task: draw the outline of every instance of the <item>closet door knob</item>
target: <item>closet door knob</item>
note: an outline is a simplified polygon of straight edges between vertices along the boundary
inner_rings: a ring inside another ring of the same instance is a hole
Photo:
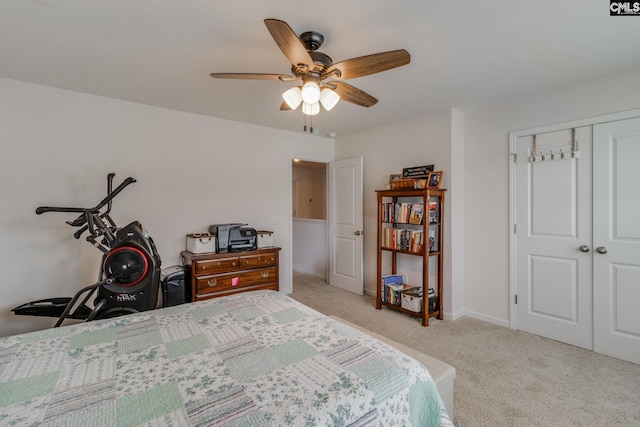
[[[581,252],[585,252],[586,253],[590,251],[590,249],[588,245],[581,245],[579,248],[579,249]]]
[[[606,248],[607,247],[601,246],[597,248],[596,247],[596,251],[600,254],[606,254],[608,252]]]

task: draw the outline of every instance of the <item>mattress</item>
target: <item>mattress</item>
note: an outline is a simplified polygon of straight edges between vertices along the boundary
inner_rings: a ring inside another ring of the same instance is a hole
[[[407,425],[426,426],[450,424],[436,387],[427,369],[414,359],[386,344],[303,305],[283,294],[273,291],[254,291],[125,316],[0,338],[0,425],[144,426],[322,426]]]

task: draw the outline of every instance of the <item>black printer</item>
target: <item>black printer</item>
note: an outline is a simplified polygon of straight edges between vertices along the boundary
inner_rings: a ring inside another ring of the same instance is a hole
[[[257,233],[254,228],[242,227],[248,224],[234,223],[229,224],[214,224],[209,227],[209,233],[216,235],[216,252],[220,253],[229,252],[238,252],[258,249],[257,248]]]

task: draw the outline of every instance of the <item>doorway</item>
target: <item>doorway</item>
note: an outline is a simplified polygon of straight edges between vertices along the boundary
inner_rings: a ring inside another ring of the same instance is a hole
[[[358,157],[325,163],[292,161],[292,272],[310,274],[320,278],[331,285],[361,295],[363,292],[363,157]],[[320,173],[315,180],[324,183],[325,219],[309,218],[301,218],[303,212],[319,212],[306,206],[313,203],[313,199],[319,193],[306,189],[305,181],[314,173],[304,169],[324,169],[324,180],[320,179]],[[299,163],[306,167],[297,170]]]
[[[323,163],[293,159],[292,164],[292,262],[293,272],[308,275],[327,281],[328,261],[328,250],[327,237],[328,233],[327,216],[327,164]]]

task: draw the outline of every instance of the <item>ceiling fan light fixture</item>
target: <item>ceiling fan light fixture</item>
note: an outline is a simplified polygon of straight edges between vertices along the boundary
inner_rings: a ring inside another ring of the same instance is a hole
[[[303,86],[301,92],[301,96],[303,101],[308,104],[316,104],[320,99],[321,92],[319,86],[316,82],[312,81],[307,81]]]
[[[284,92],[282,96],[284,100],[291,109],[294,110],[299,106],[302,101],[301,91],[299,87],[293,87]]]
[[[306,115],[316,115],[319,113],[320,109],[320,105],[318,102],[312,103],[308,103],[303,101],[302,104],[302,112]]]
[[[320,98],[320,102],[326,111],[330,111],[338,102],[340,100],[340,96],[334,91],[330,89],[326,88],[322,90]]]

